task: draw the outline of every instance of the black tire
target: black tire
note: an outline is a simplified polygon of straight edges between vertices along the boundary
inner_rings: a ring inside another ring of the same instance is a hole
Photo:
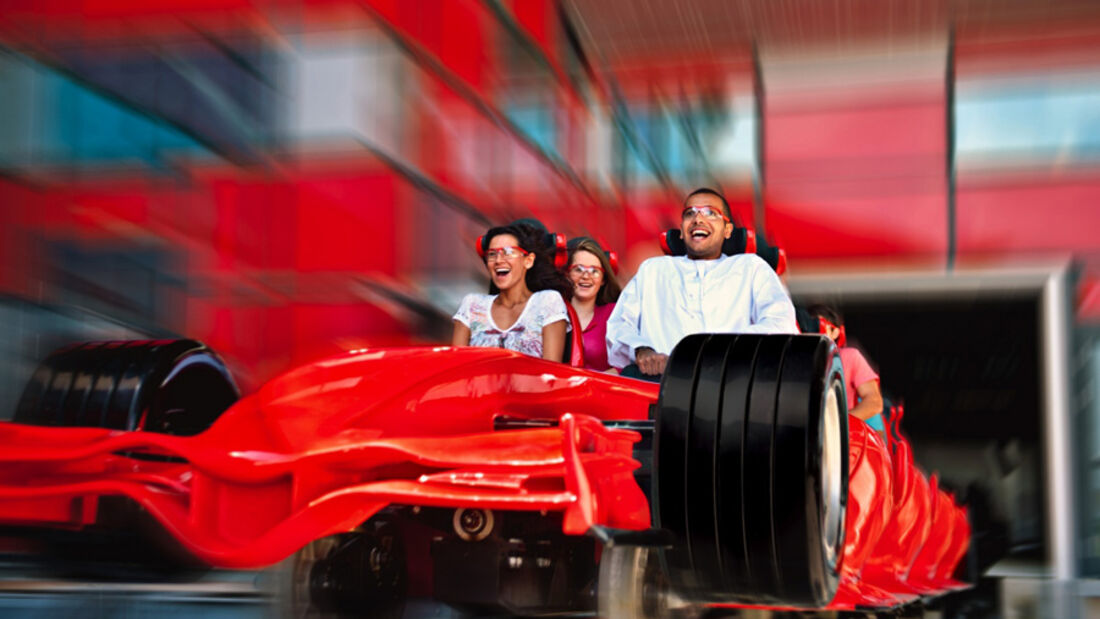
[[[708,336],[689,336],[680,342],[669,358],[661,384],[654,435],[654,468],[652,493],[653,519],[654,526],[674,532],[680,540],[686,540],[687,521],[685,495],[685,487],[687,471],[685,465],[688,453],[688,434],[691,423],[699,353]],[[672,582],[682,585],[686,583],[695,588],[693,567],[689,544],[678,544],[666,553],[667,569]]]
[[[240,395],[223,361],[205,345],[192,340],[150,341],[88,343],[56,351],[40,364],[28,384],[18,405],[13,421],[31,425],[77,427],[99,427],[130,431],[139,430],[185,436],[197,434],[210,426]]]
[[[670,355],[658,402],[654,452],[653,520],[656,526],[672,531],[680,542],[663,553],[672,587],[694,599],[817,608],[826,605],[835,593],[838,582],[847,495],[847,421],[842,367],[834,344],[820,336],[702,334],[686,337]]]
[[[311,542],[289,558],[278,568],[276,599],[280,616],[293,617],[339,618],[368,616],[390,619],[398,619],[404,614],[408,584],[408,574],[403,537],[399,527],[392,523],[368,523],[362,530],[330,536]]]

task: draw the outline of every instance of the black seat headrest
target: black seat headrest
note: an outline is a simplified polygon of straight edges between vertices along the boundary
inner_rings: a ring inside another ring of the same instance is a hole
[[[786,252],[781,248],[768,245],[765,240],[758,242],[755,232],[747,228],[735,227],[729,239],[725,239],[722,246],[722,254],[727,255],[734,255],[746,253],[755,253],[769,264],[778,275],[782,275],[787,269],[787,261]],[[677,229],[670,229],[660,236],[659,240],[662,250],[666,255],[679,256],[686,254],[686,246],[683,241],[681,231]]]
[[[846,330],[843,325],[838,326],[828,322],[825,318],[813,315],[807,308],[800,305],[795,305],[796,321],[800,331],[803,334],[826,334],[826,326],[832,326],[839,329],[840,333],[836,341],[836,346],[843,347],[847,345],[846,338]]]
[[[765,236],[761,235],[757,240],[755,253],[769,264],[778,275],[783,275],[787,268],[787,258],[785,250],[775,245],[771,245],[767,240]]]
[[[803,334],[818,334],[823,333],[818,317],[811,314],[806,307],[799,305],[795,305],[796,321],[800,331]]]
[[[730,238],[724,240],[722,247],[722,253],[726,255],[735,255],[745,253],[754,253],[756,249],[755,233],[751,230],[735,226]],[[681,256],[686,254],[686,247],[679,229],[670,229],[660,236],[659,240],[662,250],[666,255]]]

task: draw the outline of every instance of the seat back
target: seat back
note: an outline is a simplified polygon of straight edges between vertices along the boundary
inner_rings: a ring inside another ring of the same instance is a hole
[[[817,317],[812,315],[805,306],[799,305],[795,305],[796,321],[800,331],[803,334],[823,334]]]
[[[802,334],[826,334],[826,326],[832,326],[838,328],[840,333],[836,341],[837,346],[842,347],[846,346],[846,331],[844,326],[838,326],[834,325],[824,318],[812,315],[807,308],[796,304],[795,308],[797,325]]]
[[[765,236],[761,236],[756,239],[756,246],[755,253],[769,264],[778,275],[783,275],[787,269],[787,256],[785,250],[778,246],[769,244]]]
[[[735,226],[730,238],[724,240],[721,252],[725,255],[735,255],[745,253],[755,253],[769,264],[778,275],[782,275],[787,270],[787,258],[785,250],[758,240],[754,231],[749,229]],[[680,229],[669,229],[658,238],[662,250],[666,255],[679,256],[686,254],[686,248]]]
[[[745,253],[754,253],[756,249],[756,239],[755,234],[752,230],[735,226],[733,232],[729,238],[724,240],[722,247],[722,253],[726,255],[735,255]],[[687,251],[680,229],[669,229],[659,237],[659,242],[663,252],[667,255],[679,256],[685,255]]]
[[[571,303],[567,301],[565,302],[570,322],[571,330],[566,339],[566,343],[563,354],[562,362],[574,367],[580,368],[584,366],[584,353],[581,323],[577,314]]]

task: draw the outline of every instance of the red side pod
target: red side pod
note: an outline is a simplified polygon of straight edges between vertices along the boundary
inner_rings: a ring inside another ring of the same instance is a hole
[[[934,505],[932,520],[932,531],[929,539],[918,555],[911,569],[908,582],[915,587],[920,588],[929,593],[946,591],[943,585],[935,580],[935,576],[949,551],[955,545],[956,525],[954,500],[944,491],[939,488],[933,497]]]
[[[865,567],[862,576],[864,582],[871,583],[893,593],[939,594],[970,586],[951,579],[951,575],[969,546],[970,532],[965,510],[956,506],[953,497],[938,488],[938,478],[933,474],[930,483],[914,464],[910,444],[899,428],[904,412],[903,407],[897,406],[891,409],[888,439],[894,460],[894,477],[897,484],[896,505],[891,522]]]
[[[930,509],[927,518],[929,522],[929,532],[924,542],[909,567],[906,580],[908,584],[924,593],[934,593],[939,589],[927,581],[927,576],[935,567],[943,551],[943,546],[950,541],[945,539],[945,535],[950,535],[953,526],[942,512],[945,506],[941,500],[942,491],[938,488],[938,476],[933,474],[929,486],[928,496]]]
[[[885,445],[878,436],[864,421],[849,416],[850,468],[849,495],[844,567],[842,571],[851,576],[857,576],[887,525],[887,521],[893,510],[892,469],[891,459]]]
[[[969,547],[970,539],[970,526],[966,508],[957,506],[954,509],[955,528],[952,542],[945,554],[932,578],[937,585],[946,590],[953,590],[969,588],[969,584],[957,581],[952,577],[959,563],[965,556]]]
[[[865,564],[878,543],[892,516],[894,504],[891,457],[884,442],[865,422],[849,415],[849,493],[843,565],[841,569],[841,581],[835,598],[828,608],[835,610],[851,610],[863,606],[889,607],[910,601],[916,597],[890,593],[860,579]]]
[[[927,535],[928,519],[927,484],[922,475],[914,466],[910,448],[907,440],[895,445],[893,456],[895,507],[890,522],[864,567],[862,580],[891,592],[909,594],[920,592],[904,582],[905,575],[912,560]]]
[[[902,576],[907,580],[909,575],[911,566],[931,535],[932,525],[933,498],[938,487],[938,477],[934,474],[930,481],[916,469],[915,476],[914,496],[918,526],[915,531],[907,546],[902,549],[902,553],[899,558]]]

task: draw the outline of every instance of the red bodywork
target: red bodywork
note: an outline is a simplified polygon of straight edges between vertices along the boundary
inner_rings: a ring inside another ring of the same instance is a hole
[[[863,421],[849,415],[849,461],[850,473],[845,552],[839,590],[830,608],[849,611],[859,606],[882,607],[908,603],[926,595],[938,595],[970,586],[951,579],[953,572],[969,547],[969,525],[964,508],[956,506],[952,497],[940,489],[934,475],[930,483],[914,464],[909,442],[895,430],[889,436],[889,446]],[[896,429],[904,412],[900,407],[893,411],[892,423]]]
[[[594,524],[635,531],[650,527],[650,508],[632,473],[640,465],[631,455],[639,433],[606,427],[600,420],[645,420],[658,396],[658,385],[569,367],[500,349],[436,347],[362,351],[314,363],[279,377],[228,409],[206,433],[188,437],[88,428],[50,428],[0,423],[0,521],[4,523],[77,528],[94,523],[99,497],[124,494],[141,504],[190,552],[211,565],[255,568],[276,563],[314,539],[354,529],[389,504],[562,512],[564,534],[581,536]],[[948,578],[969,543],[965,515],[914,468],[904,441],[896,447],[896,460],[875,433],[853,418],[851,428],[851,483],[841,588],[832,607],[893,606],[923,594],[946,591],[958,585]],[[558,419],[557,427],[493,431],[494,418]],[[135,457],[138,453],[174,456],[177,462]]]

